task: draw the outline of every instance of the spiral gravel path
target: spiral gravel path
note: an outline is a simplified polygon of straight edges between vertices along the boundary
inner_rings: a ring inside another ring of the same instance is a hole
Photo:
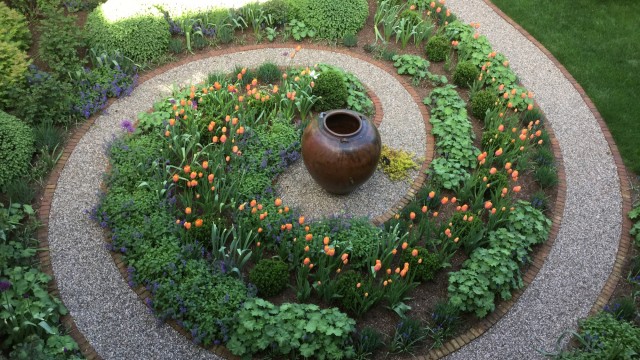
[[[481,32],[487,35],[495,48],[505,54],[527,88],[533,91],[557,137],[564,161],[566,176],[566,204],[559,233],[547,260],[535,279],[508,313],[483,335],[450,356],[455,359],[525,359],[538,357],[534,349],[552,347],[562,330],[575,327],[577,319],[586,316],[612,270],[622,230],[622,192],[615,162],[610,148],[594,116],[580,95],[549,58],[481,0],[449,0],[448,5],[462,20],[482,22]],[[214,359],[218,357],[192,344],[168,326],[159,324],[124,281],[104,246],[102,230],[82,213],[96,204],[97,194],[107,162],[103,149],[113,135],[120,133],[119,124],[124,119],[134,119],[137,113],[151,107],[154,100],[169,92],[171,84],[186,84],[202,81],[210,71],[231,71],[236,64],[253,66],[269,60],[283,64],[288,59],[282,55],[283,49],[268,49],[234,53],[185,64],[157,76],[139,86],[130,97],[116,100],[76,145],[59,177],[49,212],[48,235],[51,263],[62,299],[69,309],[78,329],[103,359]],[[298,64],[321,62],[333,63],[353,72],[381,98],[388,92],[388,74],[376,67],[345,55],[327,51],[305,50],[294,61]],[[424,149],[424,129],[386,138],[398,139],[397,147],[418,143]],[[383,107],[384,115],[416,108],[416,104],[395,103],[393,108]]]

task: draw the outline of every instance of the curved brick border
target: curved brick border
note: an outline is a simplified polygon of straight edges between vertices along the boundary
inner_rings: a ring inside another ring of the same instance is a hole
[[[532,43],[542,51],[547,57],[561,72],[567,80],[571,83],[596,119],[601,130],[608,144],[616,165],[621,188],[622,198],[622,211],[623,217],[621,238],[613,269],[608,278],[600,294],[589,313],[593,315],[604,307],[612,296],[618,282],[622,277],[622,269],[625,259],[629,252],[631,245],[631,237],[629,233],[633,222],[626,216],[632,209],[632,199],[628,173],[622,159],[618,149],[606,123],[598,111],[595,105],[581,86],[560,62],[537,40],[489,0],[483,0],[492,10],[517,30]]]

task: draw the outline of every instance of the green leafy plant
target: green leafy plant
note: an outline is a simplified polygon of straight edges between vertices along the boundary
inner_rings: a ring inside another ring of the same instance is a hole
[[[316,31],[310,28],[303,22],[292,18],[288,24],[289,32],[290,30],[291,34],[296,41],[302,41],[305,37],[314,38],[316,35]]]
[[[300,16],[300,20],[309,25],[309,27],[316,30],[319,37],[331,39],[340,39],[347,32],[357,33],[364,25],[368,16],[369,7],[366,0],[355,0],[343,2],[330,0],[316,0],[312,1],[306,0],[301,3],[301,11],[297,14]]]
[[[411,75],[414,82],[419,82],[427,76],[430,63],[425,59],[419,56],[415,55],[404,54],[402,55],[397,55],[393,56],[394,66],[397,68],[398,74],[405,75]]]
[[[40,59],[44,61],[55,73],[67,75],[67,72],[74,71],[81,67],[84,62],[78,55],[78,50],[85,45],[82,31],[76,25],[76,17],[71,15],[66,15],[61,11],[56,11],[47,13],[47,18],[41,21],[39,30],[41,34],[38,52]]]
[[[355,328],[355,321],[351,319],[336,309],[321,309],[315,305],[286,303],[278,307],[262,299],[254,299],[246,302],[237,317],[237,323],[226,346],[235,355],[247,358],[264,351],[269,351],[272,356],[279,357],[298,354],[303,357],[315,357],[319,359],[339,359],[352,357],[354,353],[353,347],[350,343],[350,336]]]
[[[17,177],[24,173],[29,167],[32,156],[34,152],[34,139],[32,129],[20,120],[15,117],[0,111],[0,156],[4,159],[0,164],[0,188],[5,187]]]
[[[437,35],[430,38],[427,43],[425,47],[425,51],[427,56],[429,60],[436,62],[440,62],[445,60],[450,51],[450,47],[449,40],[445,36],[441,35]]]
[[[434,347],[437,348],[442,347],[444,342],[455,334],[462,322],[460,316],[460,310],[447,301],[442,301],[437,303],[431,315],[430,326],[430,336],[434,341]]]
[[[249,273],[249,280],[258,288],[258,294],[264,297],[270,297],[278,294],[285,290],[289,282],[289,278],[288,265],[280,260],[270,259],[261,259]]]

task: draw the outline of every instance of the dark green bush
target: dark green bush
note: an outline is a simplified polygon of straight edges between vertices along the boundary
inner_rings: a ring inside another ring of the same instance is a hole
[[[43,123],[50,123],[65,126],[70,125],[75,120],[76,115],[72,113],[73,99],[75,91],[70,83],[61,81],[58,76],[41,71],[34,67],[32,67],[27,75],[26,85],[15,89],[15,98],[12,103],[12,113],[32,126]]]
[[[315,30],[320,38],[339,39],[343,37],[345,33],[357,33],[364,25],[369,14],[369,9],[367,0],[354,0],[346,1],[324,0],[304,0],[299,15],[305,24]]]
[[[496,103],[498,99],[494,93],[488,90],[482,90],[475,93],[471,98],[471,106],[472,114],[481,121],[484,121],[485,117],[487,111],[495,107],[495,103]]]
[[[450,50],[450,45],[449,41],[446,36],[441,35],[437,35],[430,38],[427,43],[425,49],[428,59],[434,62],[440,62],[445,60],[449,54]]]
[[[34,140],[32,129],[19,119],[0,110],[0,157],[3,161],[0,161],[0,189],[4,187],[15,179],[28,174],[30,167],[30,163],[34,150],[33,144]]]
[[[287,0],[270,0],[263,4],[262,5],[262,9],[266,14],[271,15],[272,20],[274,24],[279,26],[283,25],[287,22],[290,17],[290,13],[289,6]]]
[[[316,102],[314,107],[316,111],[325,111],[344,108],[347,104],[348,92],[347,86],[342,75],[337,71],[333,70],[329,70],[321,73],[317,78],[313,92],[315,95],[320,96],[320,99]]]
[[[464,88],[470,87],[479,76],[479,69],[470,61],[463,61],[458,63],[454,72],[453,77],[453,82],[458,86]]]
[[[282,73],[277,65],[271,62],[266,62],[260,66],[257,70],[257,79],[261,82],[265,84],[271,84],[277,81],[282,77]]]
[[[0,26],[0,42],[10,42],[15,43],[18,48],[25,51],[28,49],[31,43],[31,34],[28,28],[26,19],[22,14],[8,7],[2,2],[0,2],[0,22],[3,26]]]
[[[176,54],[180,54],[184,53],[185,49],[185,43],[183,39],[181,38],[172,38],[169,43],[169,49],[172,53]]]
[[[357,287],[357,283],[364,284],[365,280],[362,274],[353,270],[349,270],[337,275],[335,292],[339,297],[337,301],[342,309],[348,309],[352,308],[353,304],[357,302],[357,298],[362,296]]]
[[[540,186],[545,189],[556,186],[558,183],[558,177],[556,169],[552,166],[543,166],[536,169],[534,173],[534,177]]]
[[[14,43],[0,41],[0,108],[8,108],[13,105],[11,100],[14,96],[15,88],[21,85],[25,77],[30,61],[26,53],[18,48],[18,46]]]
[[[288,265],[281,260],[269,259],[261,259],[249,273],[249,280],[257,287],[259,296],[266,297],[277,295],[286,289],[289,282],[289,278]]]
[[[416,247],[414,248],[409,248],[402,253],[401,262],[403,263],[408,262],[410,271],[414,272],[414,279],[417,281],[423,282],[432,280],[439,269],[440,269],[441,263],[438,255],[430,252],[425,248],[421,247]],[[412,251],[417,250],[417,256],[412,256]]]
[[[349,47],[356,47],[357,45],[358,40],[356,35],[352,33],[348,32],[347,34],[346,32],[342,38],[342,42],[344,46]]]
[[[170,38],[169,26],[159,11],[144,4],[134,5],[131,1],[126,1],[126,6],[123,4],[124,0],[111,0],[101,5],[89,14],[85,28],[90,47],[104,49],[110,52],[117,50],[137,63],[143,63],[155,60],[166,53]],[[118,7],[129,9],[122,15],[118,15]]]
[[[81,67],[83,63],[78,55],[78,49],[84,46],[83,32],[76,24],[76,16],[70,15],[65,15],[63,11],[59,10],[47,13],[47,17],[41,21],[39,29],[41,33],[38,52],[40,59],[46,63],[50,69],[59,74],[66,75],[69,71],[74,71]]]

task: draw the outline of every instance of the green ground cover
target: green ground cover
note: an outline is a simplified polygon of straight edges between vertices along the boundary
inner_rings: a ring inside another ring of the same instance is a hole
[[[594,0],[561,1],[547,0],[491,0],[501,9],[544,45],[567,69],[581,85],[594,102],[609,128],[619,149],[627,168],[637,174],[640,173],[640,120],[637,115],[640,110],[640,102],[636,101],[640,87],[640,33],[637,28],[640,11],[640,2],[633,0],[624,0],[613,2],[606,2]]]

